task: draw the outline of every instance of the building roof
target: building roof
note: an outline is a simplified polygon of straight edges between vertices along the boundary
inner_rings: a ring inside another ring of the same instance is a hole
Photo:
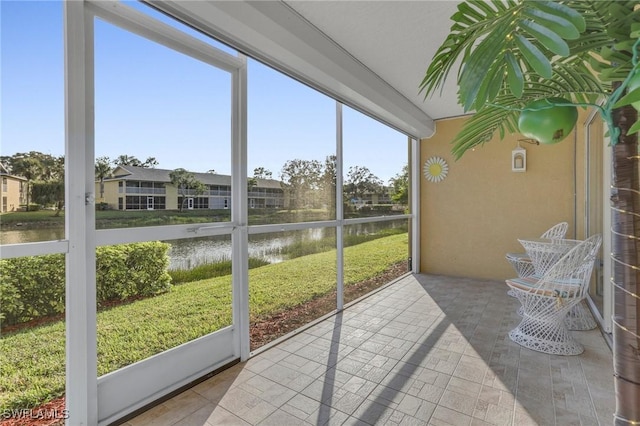
[[[0,171],[0,176],[3,177],[7,177],[22,181],[26,181],[29,180],[23,177],[14,175],[4,172]]]
[[[167,183],[171,182],[170,174],[173,170],[132,166],[117,166],[112,173],[113,177],[105,179],[105,181],[123,180],[126,181],[143,181]],[[204,184],[211,185],[216,185],[231,186],[231,176],[212,173],[191,172],[196,179]],[[272,179],[257,179],[257,187],[266,188],[274,188],[281,189],[281,185],[280,181]]]

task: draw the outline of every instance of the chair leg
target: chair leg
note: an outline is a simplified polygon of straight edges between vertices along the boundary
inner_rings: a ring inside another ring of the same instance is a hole
[[[595,329],[597,327],[597,323],[593,318],[588,308],[584,304],[583,302],[580,302],[571,309],[567,315],[565,322],[566,325],[569,330],[582,331]]]
[[[519,325],[509,333],[510,339],[522,346],[533,350],[550,354],[563,355],[578,355],[584,351],[583,346],[575,340],[566,326],[564,320],[570,307],[565,307],[558,310],[553,310],[553,304],[557,302],[550,298],[548,302],[548,309],[544,309],[547,315],[539,315],[540,311],[534,312],[538,315],[533,316],[523,304],[523,317]]]
[[[523,314],[522,300],[520,296],[521,296],[521,292],[519,292],[513,288],[509,288],[507,294],[512,297],[517,298],[520,303],[520,305],[517,310],[517,314],[520,316],[524,315]]]

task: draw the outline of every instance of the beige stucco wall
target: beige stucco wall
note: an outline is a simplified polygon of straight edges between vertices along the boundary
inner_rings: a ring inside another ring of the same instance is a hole
[[[98,180],[95,185],[95,190],[96,204],[103,202],[107,203],[110,209],[118,209],[118,201],[119,197],[124,195],[118,193],[118,181],[104,181],[104,196],[100,198],[100,183]]]
[[[450,143],[466,118],[457,118],[438,121],[435,136],[421,141],[421,166],[429,157],[438,156],[446,160],[449,166],[448,178],[438,183],[429,182],[422,176],[420,182],[421,272],[501,280],[514,276],[514,272],[504,258],[506,252],[523,252],[516,238],[537,237],[551,226],[562,221],[570,223],[567,238],[582,237],[584,210],[584,122],[588,113],[582,111],[574,131],[566,140],[554,145],[539,145],[521,144],[527,151],[527,172],[512,172],[511,167],[511,153],[521,135],[510,135],[501,141],[498,136],[484,145],[466,153],[456,162],[452,156]]]
[[[166,192],[166,210],[172,210],[179,209],[178,202],[178,191],[175,186],[170,184],[165,184]]]
[[[102,200],[100,197],[100,191],[99,182],[96,182],[95,190],[96,192],[96,202],[104,202],[108,203],[110,209],[118,209],[118,201],[119,197],[125,197],[125,194],[119,192],[118,181],[106,181],[104,187],[104,196]],[[174,210],[178,208],[177,203],[177,190],[173,185],[167,184],[166,187],[166,194],[157,194],[160,196],[166,196],[166,210]],[[146,196],[148,194],[142,194]]]
[[[21,182],[25,187],[26,192],[26,181],[10,176],[4,175],[0,181],[0,185],[1,197],[7,197],[6,211],[9,212],[18,210],[20,206],[26,203],[26,197],[23,192],[20,192],[20,188]],[[5,178],[6,180],[6,191],[4,191],[4,184],[2,183]]]

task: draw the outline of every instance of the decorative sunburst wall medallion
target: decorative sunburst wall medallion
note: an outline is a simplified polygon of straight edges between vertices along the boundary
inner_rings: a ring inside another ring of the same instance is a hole
[[[423,172],[425,177],[428,181],[436,183],[441,181],[445,179],[448,173],[448,166],[445,160],[439,157],[430,157],[425,163],[423,168]]]

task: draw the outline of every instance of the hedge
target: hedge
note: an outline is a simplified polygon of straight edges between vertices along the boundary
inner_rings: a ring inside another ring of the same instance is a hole
[[[32,256],[0,260],[0,318],[3,326],[13,325],[39,318],[63,313],[65,308],[65,254],[53,254],[54,255]],[[122,300],[135,296],[151,296],[168,291],[171,285],[171,278],[167,271],[169,264],[168,252],[170,244],[158,242],[145,242],[103,247],[97,247],[96,252],[96,281],[97,303],[113,300]]]

